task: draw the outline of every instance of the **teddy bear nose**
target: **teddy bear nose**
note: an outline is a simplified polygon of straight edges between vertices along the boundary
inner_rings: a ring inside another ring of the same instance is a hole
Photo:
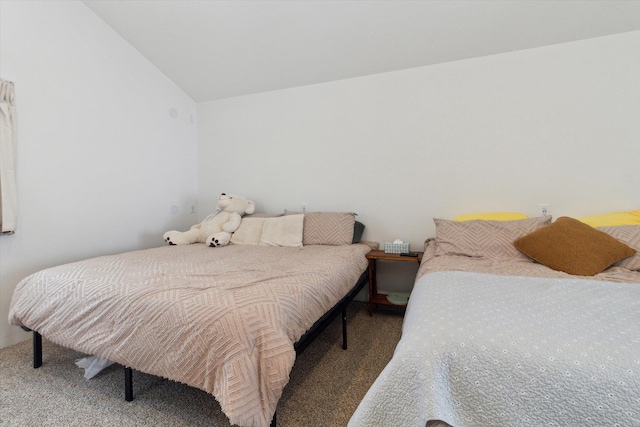
[[[227,194],[225,193],[221,193],[221,196],[225,196]]]

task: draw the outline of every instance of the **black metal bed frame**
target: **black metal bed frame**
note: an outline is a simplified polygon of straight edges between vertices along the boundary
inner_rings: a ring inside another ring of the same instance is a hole
[[[343,350],[347,350],[347,307],[368,281],[368,269],[363,272],[355,286],[332,308],[319,319],[312,326],[294,345],[296,356],[300,355],[324,330],[340,313],[342,316],[342,330],[343,342],[342,346]],[[33,367],[38,368],[42,366],[42,338],[41,334],[34,330],[33,333]],[[125,377],[125,400],[129,402],[133,400],[133,369],[126,366],[124,367]],[[271,427],[276,427],[277,412],[275,412],[271,423]],[[23,327],[24,330],[31,331],[29,328]]]

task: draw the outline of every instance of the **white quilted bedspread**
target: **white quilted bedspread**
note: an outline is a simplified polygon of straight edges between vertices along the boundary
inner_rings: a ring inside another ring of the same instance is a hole
[[[520,277],[464,272],[435,272],[424,275],[416,284],[412,293],[403,326],[403,334],[392,359],[371,388],[350,421],[348,426],[424,426],[428,420],[442,420],[455,427],[474,426],[640,426],[640,284],[571,279]]]
[[[44,270],[27,277],[16,287],[9,315],[9,323],[27,326],[55,343],[122,364],[138,370],[188,384],[213,394],[232,423],[244,426],[268,426],[295,360],[294,344],[318,318],[345,296],[368,266],[365,255],[371,248],[363,244],[341,246],[306,246],[302,249],[264,246],[231,246],[210,249],[204,245],[169,246],[90,259]]]

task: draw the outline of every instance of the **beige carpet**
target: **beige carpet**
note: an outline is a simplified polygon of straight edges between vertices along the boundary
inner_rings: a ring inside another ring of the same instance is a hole
[[[197,389],[134,371],[134,402],[124,402],[124,373],[121,365],[113,365],[90,380],[83,379],[83,370],[75,366],[74,361],[86,355],[43,341],[43,367],[32,369],[32,349],[30,341],[0,350],[0,426],[230,426],[213,396]],[[309,346],[296,362],[289,382],[278,405],[278,427],[345,426],[369,387],[390,359],[401,334],[402,309],[382,307],[370,318],[367,303],[353,302],[348,309],[348,350],[342,351],[341,324],[339,317]]]

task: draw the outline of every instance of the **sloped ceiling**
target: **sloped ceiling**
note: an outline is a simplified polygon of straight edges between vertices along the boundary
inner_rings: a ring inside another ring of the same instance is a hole
[[[501,1],[468,0],[422,1],[298,1],[84,0],[86,5],[195,100],[199,102],[330,81],[525,49],[636,30],[640,30],[640,1],[505,0]]]

